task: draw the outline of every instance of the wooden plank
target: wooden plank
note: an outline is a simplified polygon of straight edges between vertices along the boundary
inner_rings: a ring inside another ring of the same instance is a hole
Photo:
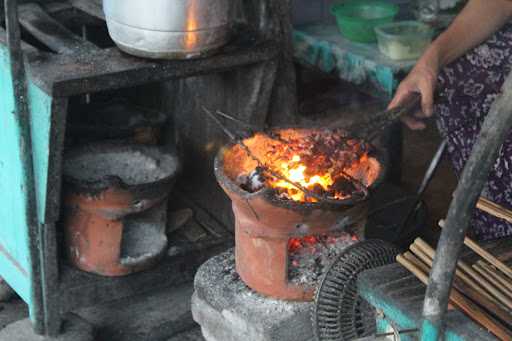
[[[54,223],[59,219],[61,206],[62,170],[64,144],[66,129],[68,106],[68,98],[64,97],[54,97],[52,103],[50,120],[51,132],[48,137],[49,139],[47,146],[46,156],[47,160],[46,174],[47,178],[45,190],[45,196],[44,207],[40,210],[44,210],[43,218],[45,223]]]
[[[65,54],[71,54],[83,51],[91,52],[98,49],[95,45],[77,36],[46,13],[41,6],[35,3],[29,3],[20,6],[19,11],[20,24],[29,32],[49,48],[55,52]]]
[[[49,93],[57,97],[63,97],[134,86],[154,82],[161,82],[173,79],[183,78],[224,71],[243,66],[267,61],[276,58],[279,53],[279,44],[275,41],[259,41],[246,42],[234,41],[217,54],[207,58],[188,60],[163,60],[157,61],[139,58],[124,53],[115,47],[88,53],[72,55],[53,55],[42,58],[31,58],[31,72],[37,85]]]
[[[512,334],[506,327],[483,310],[475,303],[467,298],[460,292],[453,287],[450,293],[450,301],[472,319],[483,327],[491,332],[501,340],[512,340]],[[420,281],[426,285],[428,282],[428,274],[423,272],[413,263],[403,257],[402,255],[397,256],[397,261],[417,277]]]
[[[512,268],[508,267],[506,264],[502,263],[499,259],[472,240],[470,238],[466,237],[464,242],[466,246],[467,246],[483,258],[500,270],[512,280]]]
[[[505,220],[510,223],[512,223],[512,211],[507,209],[506,208],[491,201],[481,196],[477,203],[477,208],[481,210],[498,218],[504,219]]]
[[[495,256],[470,238],[465,236],[464,240],[464,244],[474,252],[484,259],[497,268],[511,279],[512,279],[512,269],[502,262]],[[441,220],[438,225],[443,229],[445,225],[445,221]]]
[[[493,255],[502,262],[508,265],[512,265],[510,262],[512,259],[512,238],[508,237],[500,239],[489,241],[481,241],[480,245],[486,250],[493,253]],[[466,247],[462,252],[461,259],[470,264],[475,263],[482,258],[470,249]]]
[[[102,20],[105,20],[105,16],[103,12],[102,6],[100,1],[96,0],[69,0],[69,1],[72,5],[74,7],[92,16]]]
[[[194,211],[194,218],[200,226],[217,238],[233,238],[233,232],[226,229],[224,225],[216,220],[208,211],[202,208],[192,199],[190,199],[181,189],[177,192],[179,197],[181,197],[183,203]]]

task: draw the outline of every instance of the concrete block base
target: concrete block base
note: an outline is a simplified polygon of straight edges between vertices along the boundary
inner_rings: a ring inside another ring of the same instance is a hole
[[[192,298],[192,313],[195,320],[201,327],[204,338],[208,341],[307,341],[313,340],[313,335],[310,314],[313,303],[295,302],[282,301],[264,297],[249,289],[236,274],[234,260],[234,252],[231,250],[211,259],[201,266],[196,275],[194,286],[195,291]]]
[[[70,314],[64,322],[63,325],[62,334],[56,338],[49,338],[34,334],[31,323],[29,319],[20,320],[7,326],[2,330],[0,332],[0,341],[95,341],[93,328],[90,324],[75,315]]]

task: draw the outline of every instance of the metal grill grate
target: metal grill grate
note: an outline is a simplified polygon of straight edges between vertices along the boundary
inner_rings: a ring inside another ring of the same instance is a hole
[[[365,270],[393,263],[399,250],[389,243],[379,240],[368,240],[356,244],[348,248],[330,267],[320,282],[315,298],[315,303],[312,313],[312,320],[317,341],[336,341],[351,340],[375,333],[375,309],[358,295],[356,282],[359,274]]]

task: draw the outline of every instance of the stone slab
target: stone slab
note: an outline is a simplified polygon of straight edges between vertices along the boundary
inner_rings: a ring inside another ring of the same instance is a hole
[[[94,325],[98,335],[96,341],[164,341],[176,335],[198,326],[193,322],[190,306],[190,302],[194,286],[190,282],[176,287],[168,287],[144,294],[114,301],[109,303],[80,310],[76,313]]]
[[[195,290],[192,299],[192,313],[195,320],[201,327],[204,338],[208,341],[307,341],[313,340],[313,332],[310,315],[313,303],[307,302],[289,302],[263,297],[247,287],[240,279],[234,269],[234,251],[230,250],[209,260],[201,266],[196,275],[194,286]]]
[[[58,338],[47,338],[43,336],[37,335],[33,332],[32,325],[29,319],[20,320],[9,325],[0,331],[0,341],[95,341],[94,335],[94,331],[91,325],[76,315],[69,314],[63,324],[62,330],[63,332]]]
[[[190,306],[190,301],[194,285],[190,282],[176,287],[166,287],[149,293],[118,300],[108,303],[78,310],[73,312],[91,324],[96,332],[96,337],[93,341],[168,341],[171,337],[173,341],[204,341],[204,339],[194,339],[193,328],[201,335],[199,326],[193,321]],[[28,318],[28,307],[21,299],[13,299],[6,303],[0,303],[0,341],[19,341],[15,339],[11,339],[4,334],[4,328],[17,321]],[[24,329],[31,330],[31,325],[26,325]],[[45,340],[38,337],[36,341]],[[54,341],[62,339],[51,339]]]

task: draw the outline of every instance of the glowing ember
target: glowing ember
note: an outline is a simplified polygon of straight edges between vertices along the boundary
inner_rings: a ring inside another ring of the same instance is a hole
[[[367,186],[374,182],[378,173],[370,172],[368,153],[369,147],[363,142],[345,137],[342,133],[324,130],[320,130],[308,135],[292,138],[286,138],[280,137],[281,145],[276,147],[267,156],[267,165],[290,181],[273,177],[269,177],[267,181],[268,186],[275,189],[282,198],[303,202],[317,202],[316,198],[309,196],[293,184],[297,184],[318,195],[340,200],[346,199],[362,189],[361,186]],[[367,168],[361,172],[360,168]]]
[[[373,174],[369,171],[357,172],[368,163],[368,146],[363,142],[346,138],[343,134],[320,130],[309,135],[292,138],[286,138],[280,137],[281,144],[276,146],[267,156],[266,165],[290,181],[269,176],[267,180],[267,186],[275,189],[281,198],[302,202],[317,202],[316,198],[309,196],[290,182],[297,184],[318,195],[340,200],[348,198],[356,192],[362,190],[361,186],[367,186],[375,180],[377,174]]]
[[[379,162],[372,154],[372,146],[362,141],[347,137],[343,131],[322,129],[287,129],[274,131],[268,134],[258,133],[244,141],[245,145],[257,159],[261,161],[262,167],[239,146],[234,146],[224,154],[225,172],[245,190],[251,192],[256,192],[265,187],[273,189],[278,197],[282,199],[300,202],[317,202],[319,198],[327,198],[335,200],[343,200],[355,196],[365,197],[366,187],[371,186],[381,174],[382,168]],[[298,186],[307,189],[308,194],[303,192]]]
[[[300,238],[293,238],[289,240],[288,247],[289,251],[293,252],[303,247],[302,242]]]
[[[322,276],[333,261],[339,257],[344,250],[358,241],[357,236],[343,232],[334,234],[317,236],[308,236],[300,238],[293,238],[289,240],[288,246],[289,256],[288,277],[289,281],[293,283],[314,286]]]
[[[344,232],[340,234],[317,236],[307,236],[300,238],[291,238],[288,243],[288,248],[289,252],[295,252],[302,248],[311,246],[315,247],[316,244],[321,243],[328,245],[332,245],[335,244],[341,240],[345,241],[350,239],[353,242],[359,241],[359,238],[355,235],[351,235]]]

